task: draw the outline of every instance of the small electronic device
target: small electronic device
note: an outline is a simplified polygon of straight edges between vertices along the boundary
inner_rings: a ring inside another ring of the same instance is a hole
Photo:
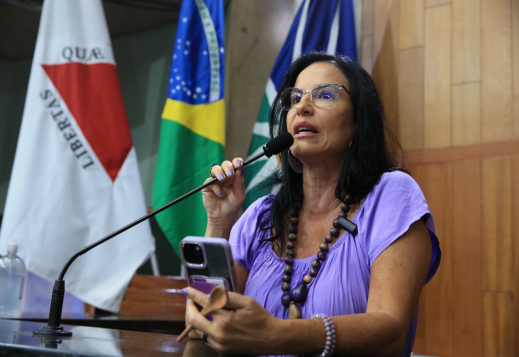
[[[180,246],[181,257],[184,265],[189,286],[206,293],[210,293],[213,288],[218,285],[225,287],[229,292],[234,290],[236,281],[234,263],[229,243],[224,238],[212,238],[188,236],[181,241]]]

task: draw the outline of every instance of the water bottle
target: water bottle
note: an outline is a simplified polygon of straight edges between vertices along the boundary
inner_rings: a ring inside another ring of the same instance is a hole
[[[24,262],[16,255],[18,247],[17,243],[9,243],[8,248],[8,254],[0,259],[0,317],[21,317],[23,299],[25,291],[26,271]]]

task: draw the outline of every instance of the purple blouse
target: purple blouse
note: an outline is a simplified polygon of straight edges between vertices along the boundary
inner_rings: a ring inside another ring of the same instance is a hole
[[[410,225],[423,217],[429,230],[432,247],[432,258],[426,282],[430,280],[440,265],[441,253],[432,215],[422,192],[412,177],[399,171],[383,174],[379,182],[363,201],[353,220],[358,227],[358,233],[355,237],[346,231],[330,249],[317,277],[309,285],[307,301],[301,306],[302,318],[309,318],[316,313],[323,313],[332,316],[361,313],[366,312],[370,281],[370,272],[373,262],[384,250],[409,229]],[[282,289],[282,279],[285,264],[283,259],[275,255],[270,242],[260,242],[260,238],[268,238],[268,233],[260,230],[260,224],[267,213],[274,198],[272,194],[259,199],[250,206],[233,227],[229,240],[235,261],[249,272],[244,294],[252,297],[273,315],[282,319],[288,319],[288,309],[281,304]],[[310,263],[317,256],[318,248],[316,246],[316,255],[302,259],[294,259],[291,289],[295,287],[311,269]],[[418,309],[416,309],[408,331],[404,349],[401,356],[407,356],[411,354],[415,336]]]

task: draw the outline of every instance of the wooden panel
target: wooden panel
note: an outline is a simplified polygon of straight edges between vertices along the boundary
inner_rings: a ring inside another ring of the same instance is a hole
[[[399,32],[399,48],[403,49],[411,47],[423,45],[423,30],[424,10],[422,1],[410,0],[400,0]]]
[[[390,16],[391,5],[394,0],[373,0],[373,24],[374,46],[374,53],[376,58],[382,46],[383,39],[389,35],[385,32],[389,32],[389,33],[393,39],[395,33],[391,31],[389,18]]]
[[[413,150],[405,151],[406,165],[424,165],[478,159],[505,156],[514,156],[519,155],[519,141],[513,141],[509,142],[499,142],[450,148],[418,150]]]
[[[142,290],[144,289],[132,288],[131,287],[126,289],[124,301],[147,302],[168,303],[186,303],[186,297],[181,290],[175,289],[156,289],[154,290],[150,289]]]
[[[519,264],[519,190],[519,157],[512,158],[512,184],[513,196],[512,200],[513,204],[512,212],[513,222],[512,230],[513,234],[514,264],[514,272],[515,280],[514,284],[515,288],[514,297],[516,317],[515,318],[514,331],[513,336],[519,336]],[[516,355],[519,355],[519,338],[515,338],[515,349]]]
[[[443,147],[447,147],[451,145],[451,6],[444,6],[427,9],[425,12],[425,29],[424,92],[424,147],[428,148]]]
[[[453,356],[481,356],[483,351],[482,340],[482,327],[483,329],[481,310],[482,306],[481,259],[481,247],[482,243],[481,230],[481,169],[480,160],[456,163],[452,165],[453,175],[452,179],[453,185],[453,234],[452,238],[453,258],[453,270],[455,307],[454,312],[454,345]]]
[[[371,36],[363,37],[362,41],[361,56],[361,66],[370,74],[372,74],[373,68],[373,35],[369,35]]]
[[[383,44],[392,48],[392,53],[396,54],[398,47],[398,31],[399,27],[398,22],[398,0],[374,0],[373,12],[374,16],[373,32],[374,38],[374,53],[377,60]]]
[[[453,83],[458,83],[470,81],[480,80],[481,68],[481,37],[480,35],[481,31],[480,24],[481,20],[480,11],[480,0],[453,0],[452,5],[453,27],[452,39],[453,43],[453,54],[452,79]]]
[[[514,292],[513,263],[512,220],[512,190],[511,159],[507,158],[483,159],[482,166],[482,199],[483,205],[482,216],[483,248],[483,289],[489,291]]]
[[[373,66],[373,77],[378,90],[384,104],[385,112],[389,125],[394,132],[398,133],[398,118],[397,73],[397,61],[398,49],[397,45],[398,29],[398,2],[391,0],[376,0],[374,6],[374,12],[375,16],[373,45],[375,59]]]
[[[451,0],[425,0],[425,5],[426,7],[430,7],[439,6],[451,3]],[[421,0],[416,0],[419,1]]]
[[[230,20],[226,25],[225,62],[225,106],[226,134],[225,157],[229,158],[240,157],[248,152],[252,133],[264,93],[266,84],[278,55],[287,35],[294,18],[295,10],[293,1],[263,0],[259,1],[230,1],[228,13]]]
[[[494,357],[497,356],[515,356],[515,349],[514,342],[517,337],[513,334],[514,330],[514,305],[512,293],[503,293],[485,292],[483,296],[483,308],[484,330],[483,340],[484,348],[484,356]]]
[[[424,136],[423,127],[423,48],[414,48],[399,52],[398,82],[399,120],[399,129],[398,138],[404,149],[419,149],[423,148],[423,138]]]
[[[188,286],[187,281],[184,277],[172,276],[164,276],[142,275],[134,275],[130,283],[129,287],[133,288],[144,289],[181,289]]]
[[[519,1],[513,1],[512,4],[513,7],[512,12],[512,19],[513,33],[512,37],[513,49],[513,97],[514,131],[514,139],[519,139],[519,39]],[[519,351],[519,348],[516,350]]]
[[[480,82],[471,83],[456,85],[452,86],[452,141],[454,146],[476,144],[481,143],[481,137],[480,90]]]
[[[374,1],[376,0],[364,0],[363,2],[362,15],[362,35],[363,37],[371,35],[373,35],[374,27]]]
[[[178,319],[179,316],[185,316],[186,303],[152,303],[129,301],[122,301],[119,314],[125,316],[129,315],[146,316],[161,316],[165,318],[173,318]]]
[[[511,140],[513,132],[512,121],[512,103],[511,99],[512,93],[512,63],[511,50],[512,46],[511,37],[511,0],[481,0],[482,4],[481,16],[482,22],[482,104],[482,142],[503,141]]]
[[[453,195],[451,182],[452,174],[451,164],[416,166],[412,172],[424,193],[434,218],[436,231],[440,241],[440,247],[442,251],[442,259],[440,267],[433,279],[425,286],[419,303],[424,306],[425,310],[419,320],[419,324],[423,324],[425,332],[425,344],[423,352],[415,349],[414,353],[441,356],[453,356],[453,322],[455,315],[455,307],[453,297],[454,287],[453,266],[452,262],[453,252],[453,243],[452,232],[453,222],[452,199]]]

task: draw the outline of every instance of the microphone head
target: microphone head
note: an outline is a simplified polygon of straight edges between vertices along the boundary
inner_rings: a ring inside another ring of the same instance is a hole
[[[287,132],[281,134],[267,143],[263,148],[265,155],[270,158],[272,155],[276,155],[284,150],[289,148],[295,142],[291,134]]]

